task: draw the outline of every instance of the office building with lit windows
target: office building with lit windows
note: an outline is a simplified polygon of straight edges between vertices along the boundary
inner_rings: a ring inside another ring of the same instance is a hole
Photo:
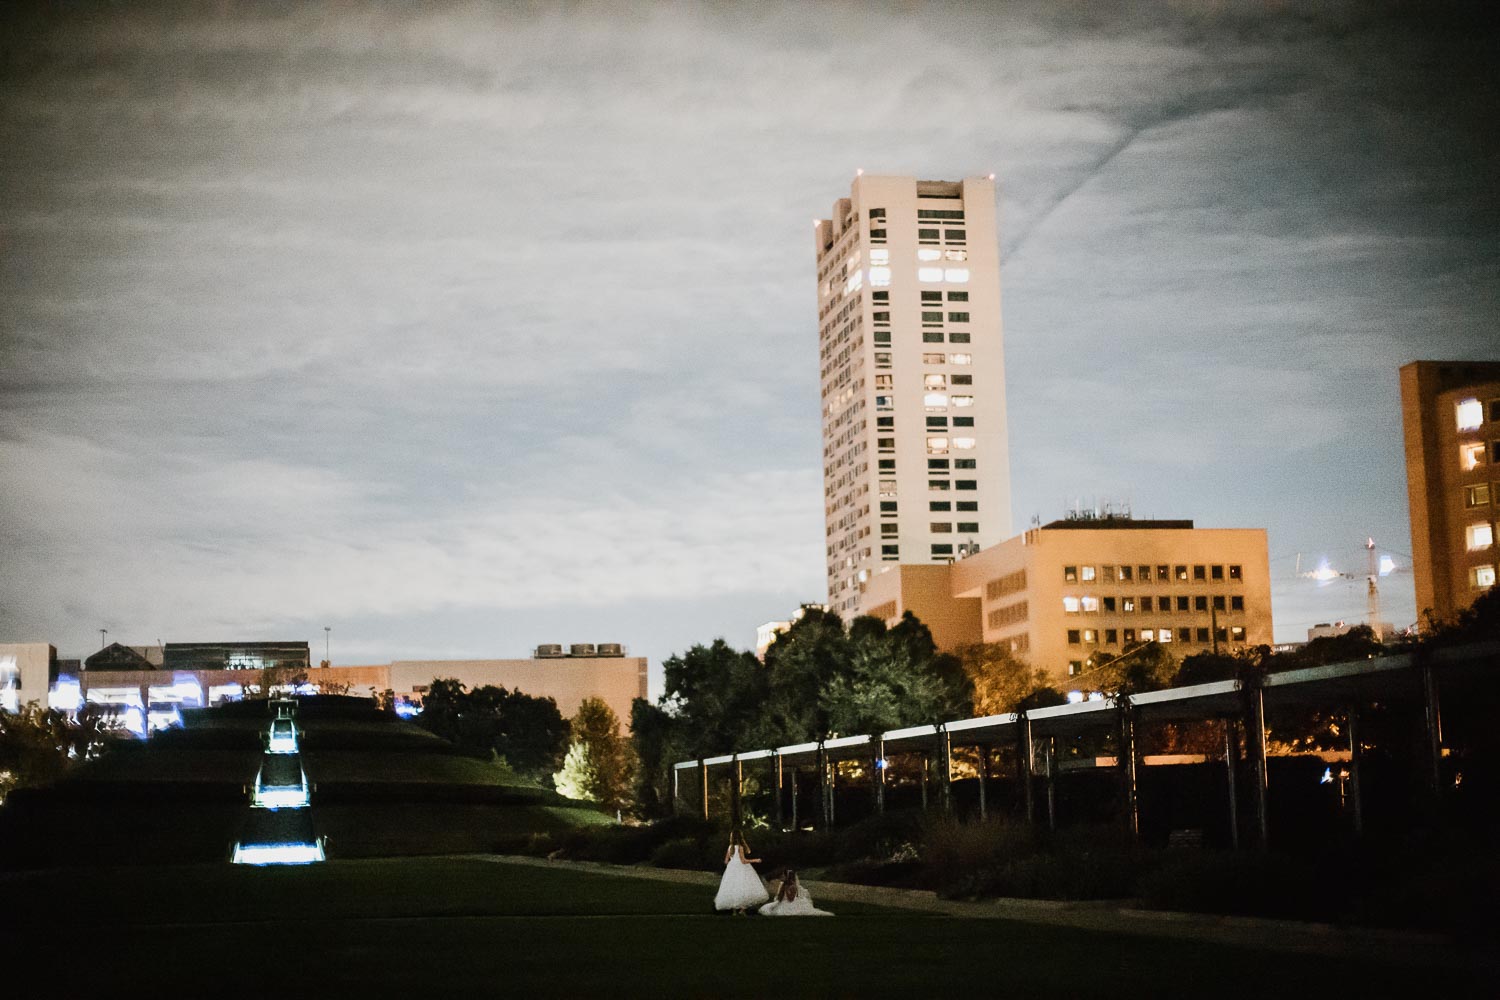
[[[1014,655],[1043,670],[1060,688],[1079,682],[1067,679],[1086,673],[1101,652],[1119,656],[1135,643],[1158,642],[1179,658],[1204,651],[1230,652],[1272,642],[1269,559],[1265,529],[1196,528],[1191,520],[1136,520],[1126,516],[1082,517],[1054,521],[946,566],[894,566],[874,574],[866,588],[862,610],[893,623],[908,609],[930,626],[938,646],[949,651],[973,642],[1005,644]]]
[[[1500,362],[1415,361],[1400,368],[1400,380],[1415,590],[1419,613],[1448,620],[1497,582],[1496,501],[1500,485]]]
[[[936,565],[998,543],[1010,534],[1010,496],[994,177],[952,182],[860,174],[828,218],[815,222],[823,432],[824,493],[829,609],[847,618],[861,608],[861,590],[879,568],[902,564]]]

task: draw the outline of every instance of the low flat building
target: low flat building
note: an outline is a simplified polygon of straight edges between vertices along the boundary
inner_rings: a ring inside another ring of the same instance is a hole
[[[908,609],[930,626],[939,648],[951,651],[974,642],[1005,644],[1015,656],[1043,669],[1060,687],[1100,652],[1118,655],[1135,642],[1159,641],[1179,657],[1216,648],[1225,653],[1273,641],[1267,535],[1263,529],[1201,529],[1188,520],[1136,520],[1128,517],[1068,518],[1037,528],[946,566],[897,565],[873,575],[864,588],[861,611],[894,623]]]

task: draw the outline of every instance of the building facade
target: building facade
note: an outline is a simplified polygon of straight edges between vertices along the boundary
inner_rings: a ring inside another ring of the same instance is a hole
[[[1415,361],[1399,369],[1417,611],[1447,620],[1496,583],[1497,561],[1495,545],[1497,494],[1500,489],[1500,362],[1457,362]]]
[[[828,218],[815,223],[822,408],[826,560],[830,610],[848,618],[861,604],[861,587],[880,569],[895,564],[940,564],[999,542],[1010,534],[1010,494],[994,177],[950,182],[860,174]]]
[[[1190,520],[1158,521],[1111,517],[1055,521],[944,567],[896,566],[871,578],[861,610],[893,622],[907,609],[929,624],[940,648],[952,649],[972,641],[1004,644],[1018,657],[1046,671],[1054,684],[1066,688],[1069,677],[1083,673],[1098,652],[1119,656],[1134,642],[1160,642],[1178,657],[1216,649],[1227,652],[1273,642],[1267,533],[1262,529],[1199,529]]]

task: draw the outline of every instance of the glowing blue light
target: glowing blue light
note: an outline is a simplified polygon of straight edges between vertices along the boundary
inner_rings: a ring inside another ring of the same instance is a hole
[[[1332,774],[1331,767],[1325,769],[1320,779],[1320,784],[1328,784],[1332,783],[1334,779]]]
[[[232,861],[236,864],[263,865],[296,865],[323,862],[325,858],[321,842],[307,843],[247,844],[235,844]]]
[[[888,760],[884,758],[878,758],[875,762],[876,769],[886,769],[889,765]]]
[[[421,714],[422,709],[418,706],[416,706],[403,702],[397,702],[394,708],[395,714],[401,718],[411,718]]]
[[[275,810],[285,808],[306,808],[309,804],[309,792],[305,786],[261,787],[257,785],[252,798],[253,807]]]

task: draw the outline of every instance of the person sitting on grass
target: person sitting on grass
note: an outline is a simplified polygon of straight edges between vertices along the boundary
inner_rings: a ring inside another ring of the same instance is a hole
[[[789,869],[785,874],[776,899],[761,906],[758,912],[764,916],[832,916],[831,912],[815,908],[812,900],[806,889],[800,886],[796,872]]]
[[[748,907],[763,903],[769,898],[765,887],[752,865],[761,859],[750,857],[750,851],[740,832],[736,830],[731,833],[730,843],[725,856],[725,868],[715,900],[715,910],[743,914]]]

